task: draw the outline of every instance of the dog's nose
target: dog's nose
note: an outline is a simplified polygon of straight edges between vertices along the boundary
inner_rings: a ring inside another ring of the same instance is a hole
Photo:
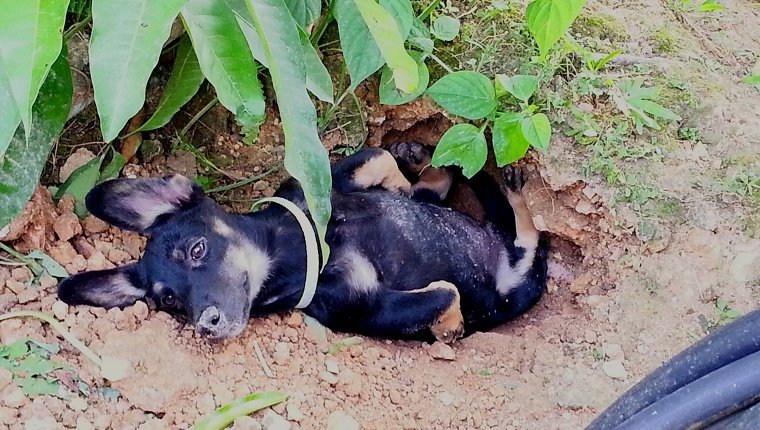
[[[208,306],[201,314],[196,324],[196,327],[199,333],[213,337],[218,337],[225,329],[227,325],[227,321],[223,313],[215,306]]]

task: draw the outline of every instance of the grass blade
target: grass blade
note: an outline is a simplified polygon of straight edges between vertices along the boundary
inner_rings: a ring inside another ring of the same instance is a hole
[[[282,402],[286,400],[288,395],[278,392],[264,392],[251,394],[235,401],[218,409],[200,420],[193,426],[193,430],[220,430],[225,428],[237,418],[248,415],[255,412]]]

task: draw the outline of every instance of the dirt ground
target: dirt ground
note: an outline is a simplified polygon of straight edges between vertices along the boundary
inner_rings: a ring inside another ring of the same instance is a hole
[[[297,311],[252,321],[240,337],[214,345],[196,335],[192,329],[140,303],[123,311],[67,307],[55,299],[55,280],[44,277],[41,287],[20,288],[32,275],[25,269],[0,269],[0,311],[30,309],[51,312],[97,353],[129,361],[129,377],[113,382],[104,381],[95,367],[47,327],[29,319],[0,322],[0,344],[26,336],[60,344],[63,349],[52,358],[76,370],[78,377],[92,388],[89,395],[41,396],[29,400],[7,376],[0,372],[0,429],[158,429],[189,428],[203,415],[241,396],[258,391],[277,390],[290,394],[287,402],[237,421],[233,429],[580,429],[611,402],[658,365],[724,321],[715,304],[719,298],[743,314],[760,304],[760,226],[757,203],[725,187],[726,181],[743,172],[760,173],[760,91],[740,83],[760,52],[760,10],[748,0],[722,1],[728,10],[715,14],[674,13],[664,0],[591,0],[587,9],[613,22],[629,62],[646,62],[657,76],[689,84],[690,106],[679,110],[686,125],[699,131],[699,141],[668,138],[664,131],[655,157],[627,159],[622,167],[641,173],[659,193],[641,204],[611,202],[618,190],[599,175],[583,174],[589,150],[558,134],[546,156],[539,156],[530,164],[531,178],[525,190],[537,225],[553,235],[548,294],[526,315],[489,333],[478,333],[455,343],[450,350],[439,345],[354,338],[352,334],[328,333],[326,341]],[[30,224],[13,243],[20,250],[42,247],[71,273],[109,267],[139,258],[145,239],[107,226],[91,217],[80,222],[65,199],[55,208],[43,188],[35,196]],[[446,120],[425,100],[394,111],[370,105],[366,114],[368,145],[388,144],[409,136],[435,143]],[[277,125],[264,126],[260,142],[249,148],[230,134],[213,132],[230,126],[207,120],[204,126],[230,164],[224,167],[240,177],[262,173],[283,159]],[[181,151],[147,164],[126,166],[125,176],[144,175],[171,170],[196,175],[203,164]],[[271,194],[283,176],[279,171],[236,192],[216,196],[241,211],[249,199]],[[662,49],[667,36],[676,41],[673,49]],[[327,141],[340,142],[340,137],[328,134]]]

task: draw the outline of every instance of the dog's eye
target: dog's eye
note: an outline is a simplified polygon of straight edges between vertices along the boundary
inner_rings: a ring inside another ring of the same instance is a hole
[[[202,259],[206,254],[206,240],[202,238],[191,247],[190,251],[190,255],[191,259],[196,261]]]
[[[176,303],[176,299],[173,295],[169,294],[169,295],[164,296],[161,298],[161,302],[163,306],[169,307],[173,307]]]

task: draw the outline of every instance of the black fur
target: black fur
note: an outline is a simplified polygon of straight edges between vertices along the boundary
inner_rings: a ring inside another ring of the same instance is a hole
[[[504,259],[513,267],[527,253],[515,245],[514,215],[506,198],[489,176],[477,176],[474,187],[486,213],[487,223],[483,227],[467,216],[436,204],[427,203],[424,191],[420,192],[421,201],[400,192],[376,187],[365,189],[357,185],[353,172],[384,153],[377,148],[358,152],[333,166],[333,212],[326,236],[332,256],[321,273],[315,297],[305,312],[334,330],[356,332],[379,337],[432,340],[431,329],[456,302],[456,292],[436,287],[417,293],[435,281],[449,281],[459,292],[465,332],[488,329],[521,315],[540,299],[546,284],[546,243],[540,242],[524,279],[504,295],[497,290],[497,271]],[[125,206],[124,195],[132,190],[161,189],[157,182],[165,179],[108,181],[94,188],[87,199],[88,208],[96,215],[117,226],[151,234],[145,254],[138,263],[117,269],[73,275],[59,285],[59,298],[70,304],[87,304],[106,307],[125,306],[147,297],[169,312],[186,317],[213,338],[234,336],[243,329],[249,317],[292,309],[302,294],[305,277],[305,246],[301,231],[293,216],[277,205],[251,214],[231,215],[195,188],[174,180],[170,195],[190,196],[154,218],[154,224],[140,228],[129,220],[145,208]],[[306,209],[305,199],[297,182],[287,180],[276,193]],[[205,255],[196,261],[191,256],[200,239],[205,243]]]

